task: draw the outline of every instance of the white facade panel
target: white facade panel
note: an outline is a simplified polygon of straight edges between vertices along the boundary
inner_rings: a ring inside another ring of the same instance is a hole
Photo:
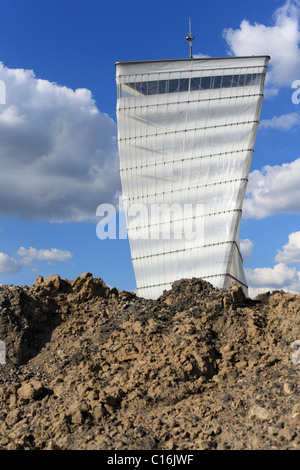
[[[117,112],[121,178],[129,238],[138,294],[144,297],[156,298],[176,280],[183,278],[200,277],[221,288],[228,288],[235,279],[248,292],[239,247],[239,227],[242,206],[250,168],[263,97],[264,81],[269,57],[259,57],[212,59],[197,59],[149,62],[118,63],[116,79],[118,88]],[[160,204],[175,209],[162,215],[154,211]]]
[[[181,73],[190,73],[195,71],[199,71],[203,73],[206,71],[213,72],[217,70],[227,70],[231,73],[238,68],[246,69],[245,68],[265,67],[269,58],[268,56],[252,56],[250,57],[237,57],[215,58],[188,59],[147,61],[121,62],[116,63],[117,69],[117,79],[124,77],[138,74],[147,76],[151,74],[155,74],[159,75],[165,73],[172,73],[176,74]]]

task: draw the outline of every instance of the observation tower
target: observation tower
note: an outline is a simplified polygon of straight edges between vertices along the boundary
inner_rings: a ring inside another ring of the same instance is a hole
[[[248,290],[239,243],[239,229],[243,204],[264,94],[264,81],[270,56],[210,58],[193,58],[190,46],[190,59],[123,62],[116,62],[118,140],[123,200],[127,223],[127,229],[137,286],[137,294],[145,298],[156,298],[176,280],[195,277],[204,279],[219,288],[228,289],[234,280],[242,286],[246,295]],[[185,227],[189,227],[189,233],[179,237]],[[189,33],[190,44],[193,38]]]

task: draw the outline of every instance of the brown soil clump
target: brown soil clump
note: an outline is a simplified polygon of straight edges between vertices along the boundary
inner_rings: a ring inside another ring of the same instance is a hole
[[[5,345],[6,364],[0,364],[0,450],[74,450],[240,450],[298,450],[300,441],[299,361],[295,342],[300,340],[300,295],[279,291],[258,296],[253,300],[245,298],[241,289],[234,284],[229,291],[223,291],[200,279],[179,280],[157,300],[145,300],[132,293],[110,288],[88,272],[70,282],[54,275],[45,280],[39,276],[32,287],[0,286],[0,339]]]

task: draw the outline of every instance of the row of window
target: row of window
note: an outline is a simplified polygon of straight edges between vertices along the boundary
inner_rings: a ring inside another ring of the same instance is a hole
[[[151,95],[182,92],[236,87],[247,86],[260,85],[262,77],[262,73],[255,73],[251,74],[227,75],[222,76],[204,77],[187,78],[164,80],[152,81],[132,82],[120,85],[118,88],[118,98],[122,98],[145,95]]]

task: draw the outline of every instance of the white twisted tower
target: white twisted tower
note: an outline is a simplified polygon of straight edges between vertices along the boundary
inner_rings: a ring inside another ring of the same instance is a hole
[[[124,205],[127,218],[127,228],[137,285],[137,294],[146,298],[156,298],[176,280],[195,277],[203,278],[217,287],[227,289],[236,280],[247,294],[247,286],[239,244],[239,229],[243,201],[252,158],[263,98],[264,80],[270,56],[249,56],[251,57],[200,58],[155,61],[121,62],[116,63],[118,139]],[[202,227],[195,239],[191,240],[186,238],[151,236],[151,233],[174,233],[180,224],[192,221],[198,227]],[[150,211],[153,206],[163,204],[169,206],[188,207],[197,205],[202,211],[182,212],[182,217],[178,217],[179,211],[162,218]],[[132,207],[148,208],[132,219]],[[136,236],[138,232],[147,236]]]

